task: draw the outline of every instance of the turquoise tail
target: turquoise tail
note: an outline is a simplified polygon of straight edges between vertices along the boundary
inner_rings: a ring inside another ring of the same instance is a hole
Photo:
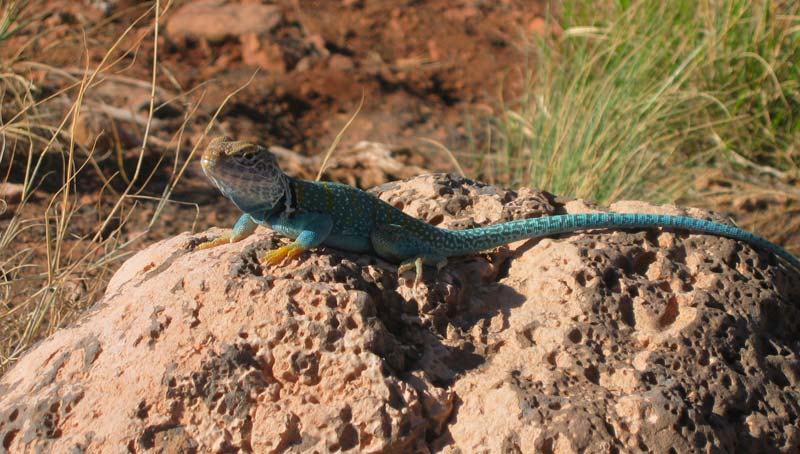
[[[695,233],[706,233],[743,241],[763,250],[773,253],[800,270],[800,260],[783,248],[755,234],[739,228],[700,219],[678,216],[650,214],[600,213],[586,213],[588,214],[560,215],[513,221],[496,225],[460,231],[445,231],[442,249],[447,256],[465,255],[497,247],[514,241],[582,230],[604,228],[659,228],[683,230]]]

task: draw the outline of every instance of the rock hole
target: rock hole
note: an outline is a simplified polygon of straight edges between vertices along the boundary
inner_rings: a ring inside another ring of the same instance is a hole
[[[707,445],[708,441],[706,435],[702,432],[698,432],[696,433],[695,434],[695,443],[699,448],[703,448]]]
[[[576,328],[575,328],[568,333],[568,339],[575,344],[579,344],[580,343],[582,339],[582,335],[580,330]]]
[[[443,215],[441,214],[437,214],[427,221],[431,224],[434,225],[438,225],[442,223],[444,219]]]
[[[554,351],[550,353],[549,353],[546,358],[547,362],[552,366],[555,367],[557,366],[556,361],[556,357],[557,353]]]
[[[669,281],[663,280],[657,284],[658,288],[666,292],[672,292],[673,290]]]
[[[147,418],[149,413],[149,407],[144,400],[143,400],[139,402],[135,415],[138,419],[142,419],[142,420]]]
[[[15,421],[19,414],[19,410],[15,408],[10,414],[9,417],[9,422],[11,422]]]
[[[774,368],[771,372],[771,377],[772,382],[776,384],[779,388],[784,389],[791,384],[787,377],[780,369]]]
[[[618,305],[621,318],[622,322],[628,326],[632,328],[636,326],[636,321],[635,319],[632,298],[626,295],[622,295],[620,299]]]
[[[691,432],[695,432],[697,428],[693,420],[689,415],[688,411],[684,408],[682,409],[678,419],[679,426],[685,427]]]
[[[349,423],[344,426],[339,436],[339,443],[343,451],[349,450],[355,448],[358,444],[358,432],[352,424]]]
[[[656,261],[656,255],[653,251],[648,251],[643,253],[635,255],[633,262],[633,273],[641,275],[646,275],[648,270],[652,264]]]
[[[659,323],[661,327],[665,327],[670,325],[675,322],[679,314],[679,306],[677,301],[674,297],[670,297],[668,301],[664,312],[660,318]]]
[[[603,274],[602,279],[606,287],[613,290],[618,291],[620,287],[619,282],[619,275],[615,269],[611,268],[607,268]]]
[[[3,438],[3,445],[4,449],[8,450],[12,444],[13,440],[19,431],[15,429],[7,432]]]
[[[698,357],[698,364],[702,366],[708,366],[710,363],[710,354],[706,351],[701,351]]]
[[[594,384],[598,385],[599,383],[599,378],[600,378],[598,369],[594,366],[587,367],[589,368],[584,369],[584,375],[586,379],[587,379]]]
[[[337,299],[335,295],[331,295],[325,299],[325,305],[329,308],[334,309],[338,307],[338,304]]]
[[[547,437],[542,444],[541,448],[541,452],[545,454],[553,454],[555,453],[554,448],[555,442],[554,438],[550,437]]]

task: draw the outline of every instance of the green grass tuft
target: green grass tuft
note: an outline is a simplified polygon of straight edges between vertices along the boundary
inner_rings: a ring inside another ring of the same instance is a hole
[[[625,1],[587,2],[567,0],[555,6],[545,36],[531,43],[536,63],[527,93],[520,101],[506,107],[495,123],[489,157],[494,174],[481,176],[512,185],[534,185],[560,194],[591,198],[604,203],[623,198],[639,198],[654,201],[670,201],[687,194],[694,178],[711,166],[727,165],[733,158],[739,165],[753,161],[756,166],[774,166],[784,173],[797,171],[800,109],[798,83],[800,52],[800,15],[794,2],[727,0],[711,2],[677,1],[663,2]]]
[[[14,0],[9,0],[0,7],[0,41],[6,40],[27,25],[28,21],[19,21],[20,17],[29,4],[29,0],[24,0],[20,1]]]

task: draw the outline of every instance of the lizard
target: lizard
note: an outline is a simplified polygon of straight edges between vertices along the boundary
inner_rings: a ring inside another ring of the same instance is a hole
[[[519,240],[592,229],[647,229],[660,228],[715,235],[741,241],[776,255],[800,271],[800,260],[783,248],[754,233],[735,227],[706,220],[682,216],[634,213],[593,213],[557,215],[518,220],[483,227],[461,230],[450,230],[439,228],[407,214],[369,193],[348,185],[330,182],[315,182],[292,178],[279,168],[276,158],[265,146],[222,136],[212,140],[202,154],[201,165],[204,172],[219,190],[243,212],[230,233],[198,245],[196,249],[205,249],[242,240],[252,234],[260,223],[292,239],[291,243],[265,253],[263,263],[272,266],[297,256],[304,251],[322,245],[358,253],[369,253],[399,265],[398,275],[410,270],[416,271],[414,286],[419,284],[423,265],[435,265],[440,271],[449,257],[474,254]]]

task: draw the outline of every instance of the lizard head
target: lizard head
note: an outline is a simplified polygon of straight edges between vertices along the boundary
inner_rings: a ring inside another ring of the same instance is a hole
[[[238,141],[222,136],[212,140],[203,153],[201,163],[204,172],[227,198],[231,199],[240,209],[252,215],[273,212],[281,208],[281,202],[287,200],[289,196],[287,177],[279,168],[275,156],[263,146],[242,141]]]

